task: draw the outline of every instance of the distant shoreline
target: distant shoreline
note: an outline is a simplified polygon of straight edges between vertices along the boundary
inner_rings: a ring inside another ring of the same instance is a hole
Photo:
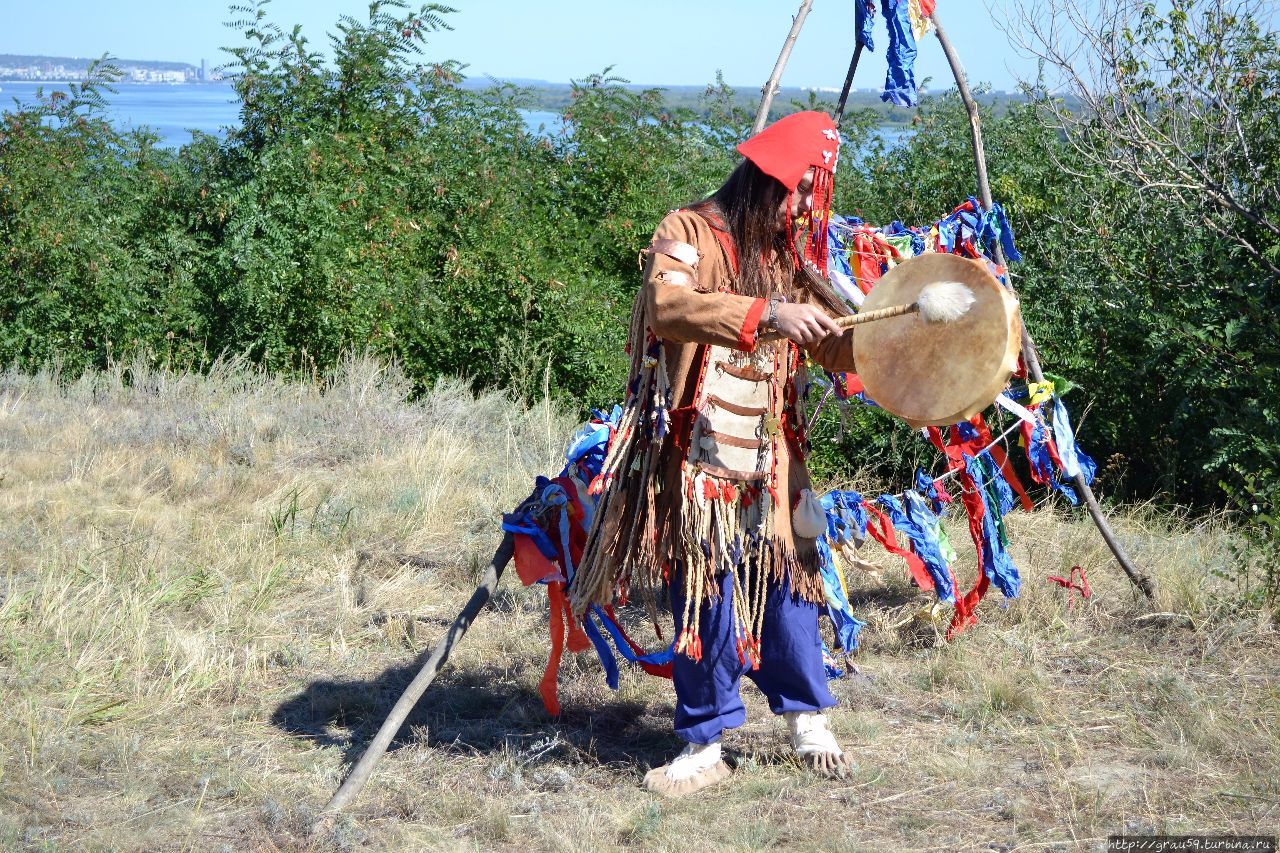
[[[231,86],[233,82],[229,80],[207,81],[193,80],[180,82],[172,81],[119,80],[109,83],[113,85],[153,86]],[[84,76],[39,79],[18,77],[0,77],[0,86],[9,83],[38,84],[59,83],[79,84],[84,82]]]
[[[619,83],[623,89],[633,92],[658,90],[663,110],[673,114],[706,115],[712,99],[722,108],[729,106],[745,115],[754,115],[759,103],[759,89],[735,85],[710,93],[707,86]],[[462,87],[473,91],[495,85],[516,87],[523,92],[515,101],[520,109],[563,115],[572,110],[574,102],[574,85],[524,78],[503,81],[474,76],[460,83]],[[850,92],[847,107],[847,115],[861,114],[859,121],[905,131],[914,125],[918,114],[915,108],[901,107],[883,102],[879,90],[861,87]],[[214,95],[216,90],[235,100],[233,79],[201,80],[189,78],[185,80],[118,80],[109,85],[124,98],[131,92],[186,91],[196,98],[199,91]],[[773,120],[797,109],[813,108],[835,112],[836,94],[829,91],[797,87],[783,87],[775,99],[770,115]],[[0,101],[7,102],[18,87],[28,88],[32,97],[36,88],[66,87],[81,81],[72,76],[51,76],[38,80],[0,75]],[[1014,105],[1026,101],[1022,94],[984,92],[977,98],[998,117]],[[921,103],[943,96],[942,91],[921,93]]]

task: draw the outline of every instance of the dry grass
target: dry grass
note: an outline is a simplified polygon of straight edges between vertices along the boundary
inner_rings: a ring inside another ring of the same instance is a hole
[[[941,645],[932,624],[908,618],[930,601],[907,586],[895,558],[874,554],[886,580],[855,579],[860,613],[871,622],[858,660],[863,676],[839,680],[833,726],[858,758],[855,779],[833,784],[808,776],[788,757],[782,729],[749,686],[750,723],[725,741],[738,768],[731,782],[693,802],[658,802],[637,788],[643,772],[679,747],[670,731],[670,685],[631,671],[612,695],[591,659],[568,660],[562,677],[563,719],[546,720],[535,692],[545,659],[544,595],[508,585],[477,624],[354,806],[327,832],[311,834],[313,819],[466,594],[496,541],[496,517],[526,494],[534,474],[552,472],[572,422],[545,405],[527,409],[495,394],[477,398],[455,383],[408,403],[404,378],[375,363],[353,359],[322,388],[273,379],[233,364],[201,377],[132,368],[75,378],[9,373],[0,378],[0,702],[0,848],[287,850],[465,848],[841,849],[1090,848],[1115,831],[1274,831],[1280,822],[1278,636],[1264,616],[1237,607],[1225,529],[1138,510],[1115,520],[1136,561],[1156,576],[1163,598],[1154,609],[1136,597],[1086,520],[1054,508],[1009,517],[1025,596],[1003,609],[993,593],[977,629]],[[1045,578],[1079,563],[1088,571],[1096,597],[1073,608]],[[1135,621],[1151,609],[1182,613],[1188,620]]]

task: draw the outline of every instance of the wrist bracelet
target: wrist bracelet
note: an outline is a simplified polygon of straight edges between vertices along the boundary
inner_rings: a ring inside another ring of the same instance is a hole
[[[777,313],[779,304],[786,301],[785,296],[775,295],[770,298],[769,303],[769,310],[764,324],[771,330],[776,330],[777,326]]]

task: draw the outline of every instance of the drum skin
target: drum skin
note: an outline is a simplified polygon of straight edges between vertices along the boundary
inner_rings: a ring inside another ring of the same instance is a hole
[[[952,254],[926,253],[899,264],[878,280],[861,307],[862,312],[915,302],[923,286],[938,281],[958,281],[971,289],[976,301],[962,317],[950,323],[925,323],[917,312],[855,326],[853,345],[856,369],[868,396],[881,407],[917,428],[930,425],[951,425],[968,419],[994,402],[1016,368],[1021,345],[1021,323],[1017,298],[980,262]]]

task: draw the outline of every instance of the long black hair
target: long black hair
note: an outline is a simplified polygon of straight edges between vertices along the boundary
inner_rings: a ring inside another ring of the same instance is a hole
[[[791,193],[779,180],[765,173],[750,160],[744,159],[715,193],[689,206],[713,224],[729,232],[738,255],[738,278],[735,293],[765,299],[778,292],[791,299],[798,285],[810,290],[820,304],[835,316],[844,316],[850,311],[825,279],[811,271],[797,265],[792,237],[779,223],[779,211]],[[778,265],[783,275],[778,277]]]

